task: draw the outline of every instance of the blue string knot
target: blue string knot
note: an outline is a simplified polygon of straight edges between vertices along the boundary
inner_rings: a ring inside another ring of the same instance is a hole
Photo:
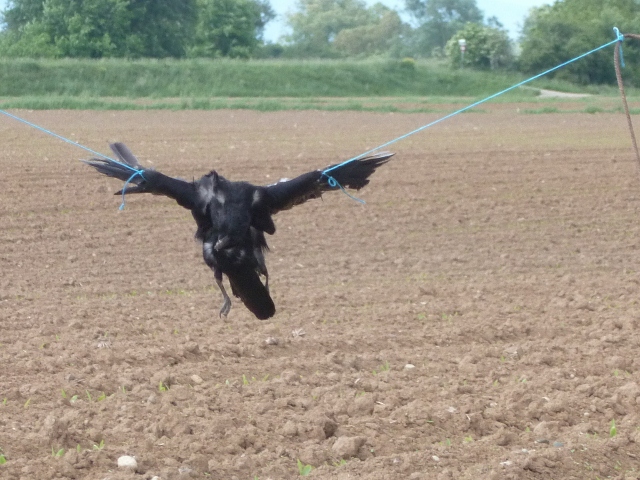
[[[620,59],[620,63],[622,68],[625,68],[625,64],[623,56],[622,43],[624,40],[624,35],[620,33],[619,29],[616,27],[614,27],[613,30],[616,37],[617,41],[618,42],[616,46],[619,50]]]
[[[624,41],[624,35],[619,32],[621,31],[617,28],[619,27],[613,27],[613,29],[618,41],[620,42]]]
[[[345,189],[336,179],[327,173],[330,169],[325,170],[321,173],[327,178],[327,182],[330,187],[334,188],[339,187],[342,191],[345,194],[352,199],[362,204],[367,204],[364,200],[358,198],[352,195],[348,192]]]

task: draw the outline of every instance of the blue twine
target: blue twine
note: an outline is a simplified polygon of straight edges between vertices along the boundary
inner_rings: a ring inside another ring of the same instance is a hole
[[[9,117],[21,122],[45,133],[55,137],[68,143],[79,147],[95,155],[111,160],[116,161],[101,153],[95,151],[79,143],[62,136],[40,126],[8,112],[4,110],[0,110],[0,114],[1,113]]]
[[[363,200],[352,195],[348,192],[346,190],[335,178],[329,175],[325,172],[322,172],[323,175],[327,177],[327,181],[330,187],[334,188],[339,187],[342,191],[345,194],[352,199],[362,204],[366,204],[367,203]]]
[[[122,191],[122,202],[118,210],[123,210],[125,206],[125,200],[126,186],[138,175],[144,179],[143,172],[145,170],[139,170],[124,163],[118,161],[92,149],[47,129],[8,112],[0,109],[0,113],[34,128],[44,133],[55,137],[65,142],[83,149],[93,154],[103,158],[109,160],[134,172],[128,180],[126,181]]]
[[[615,26],[614,31],[616,35],[616,39],[591,50],[583,54],[545,71],[492,95],[465,107],[455,111],[430,123],[416,129],[354,157],[332,167],[325,169],[322,173],[330,179],[332,178],[328,173],[360,158],[387,146],[397,142],[428,128],[454,116],[464,112],[499,96],[532,81],[572,63],[609,46],[615,43],[621,43],[624,37]]]
[[[623,68],[625,68],[625,65],[623,56],[622,43],[624,40],[624,35],[622,35],[617,27],[614,27],[613,29],[617,39],[618,43],[617,47],[615,47],[619,49],[619,54],[621,66]]]
[[[428,128],[454,116],[473,108],[512,90],[572,63],[616,43],[619,50],[622,68],[625,66],[622,54],[622,42],[625,36],[614,26],[615,39],[574,58],[503,90],[488,97],[453,112],[432,122],[358,155],[332,167],[326,169],[321,173],[327,177],[328,184],[333,188],[338,187],[349,197],[363,204],[366,202],[350,194],[328,173],[375,151],[397,142]],[[95,151],[85,146],[12,114],[4,110],[0,110],[1,113],[66,142],[84,149],[89,152],[114,162],[134,172],[125,183],[122,192],[122,203],[118,209],[123,211],[125,204],[126,186],[138,175],[144,179],[143,170],[139,170],[111,158],[101,153]]]
[[[122,202],[119,208],[120,211],[124,210],[125,206],[125,200],[126,188],[127,186],[133,179],[134,178],[139,175],[141,178],[145,179],[145,178],[143,174],[143,170],[138,170],[128,165],[123,164],[117,161],[120,165],[124,165],[134,171],[134,172],[125,183],[123,188],[122,191]]]

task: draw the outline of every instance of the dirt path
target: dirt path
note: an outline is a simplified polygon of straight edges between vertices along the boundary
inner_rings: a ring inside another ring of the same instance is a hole
[[[200,256],[190,215],[165,198],[129,196],[126,210],[118,212],[120,183],[100,177],[78,161],[84,152],[11,122],[1,119],[0,234],[0,446],[7,462],[0,467],[1,479],[124,479],[142,478],[297,479],[297,461],[314,466],[309,478],[426,479],[555,479],[638,478],[640,465],[639,246],[640,189],[623,116],[575,114],[525,115],[502,111],[460,116],[396,145],[397,155],[359,195],[368,202],[364,207],[338,193],[279,215],[268,261],[277,314],[273,321],[259,322],[236,302],[226,323],[216,317],[221,298]],[[347,158],[435,119],[428,115],[301,112],[59,112],[18,112],[30,120],[106,153],[106,141],[123,140],[148,165],[188,179],[215,168],[230,178],[267,183]],[[117,471],[116,459],[124,453],[138,458],[138,474]]]
[[[590,94],[585,94],[565,92],[543,89],[539,89],[540,93],[539,98],[563,98],[568,99],[566,98],[573,99],[590,97]]]

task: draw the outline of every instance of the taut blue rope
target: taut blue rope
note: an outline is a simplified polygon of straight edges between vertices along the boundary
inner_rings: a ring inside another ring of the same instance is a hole
[[[144,179],[143,172],[145,170],[139,170],[124,163],[118,161],[79,143],[69,139],[52,131],[31,122],[27,120],[0,109],[0,113],[34,128],[44,133],[55,137],[65,142],[83,149],[91,153],[120,165],[133,172],[133,173],[126,182],[122,190],[122,202],[118,210],[123,210],[125,206],[125,194],[127,185],[138,175]]]
[[[324,170],[322,174],[327,177],[329,185],[333,187],[338,186],[345,192],[344,188],[328,173],[375,151],[397,142],[428,128],[454,116],[475,107],[499,96],[532,81],[572,63],[616,43],[622,52],[621,43],[624,38],[617,27],[614,27],[615,39],[561,64],[536,75],[530,78],[483,99],[451,113],[432,122],[367,151],[357,156]],[[362,203],[366,203],[359,199],[355,199]]]
[[[101,153],[95,151],[79,143],[62,136],[52,131],[42,127],[10,113],[4,110],[0,110],[0,114],[1,113],[7,116],[43,132],[47,134],[55,137],[68,143],[79,147],[93,154],[109,160],[116,161]]]

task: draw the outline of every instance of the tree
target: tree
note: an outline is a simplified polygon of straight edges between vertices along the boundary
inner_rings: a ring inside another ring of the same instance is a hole
[[[434,50],[442,50],[451,37],[468,23],[483,23],[483,12],[477,7],[476,0],[405,0],[406,9],[413,18],[417,26],[413,33],[411,43],[417,55],[430,56]]]
[[[268,21],[275,18],[275,13],[267,0],[197,0],[198,12],[195,40],[189,52],[189,56],[196,57],[217,57],[222,56],[248,58],[253,54],[260,43],[264,27]]]
[[[73,57],[183,57],[188,53],[200,56],[249,56],[260,42],[264,25],[275,16],[267,0],[18,0],[11,0],[4,14],[5,31],[0,34],[0,55],[18,56]]]
[[[158,58],[167,57],[182,57],[186,55],[186,50],[193,38],[197,13],[196,0],[128,0],[131,21],[130,25],[126,30],[128,38],[128,55],[135,55]]]
[[[459,31],[450,39],[445,48],[447,55],[453,67],[461,66],[461,54],[459,44],[459,39],[463,39],[467,42],[463,65],[483,69],[492,69],[510,66],[513,61],[511,42],[506,31],[502,29],[473,23],[468,23],[463,29]]]
[[[289,43],[290,55],[309,57],[337,57],[347,55],[379,53],[387,49],[400,33],[401,23],[398,14],[380,4],[368,8],[363,0],[298,0],[297,11],[289,15],[287,21],[293,32],[286,39]]]
[[[117,48],[112,39],[118,39],[120,32],[115,28],[123,19],[117,19],[123,4],[122,0],[107,0],[103,2],[97,0],[82,2],[66,0],[51,0],[47,2],[31,0],[12,0],[3,15],[7,29],[3,33],[4,53],[15,56],[81,56],[98,57],[114,52]]]
[[[370,11],[372,15],[368,23],[351,28],[346,28],[338,32],[333,43],[336,50],[351,56],[369,56],[389,52],[397,41],[399,36],[403,29],[403,25],[399,15],[397,12],[379,3],[371,7]]]
[[[521,52],[518,63],[521,70],[527,73],[537,73],[553,67],[606,43],[613,39],[612,26],[618,26],[622,32],[637,32],[640,19],[640,5],[635,0],[563,0],[550,5],[532,9],[525,21],[521,41]],[[612,63],[612,50],[606,49],[594,53],[558,71],[557,76],[584,83],[615,83],[615,73]],[[625,56],[630,66],[637,65],[640,58],[637,42],[624,42]]]

